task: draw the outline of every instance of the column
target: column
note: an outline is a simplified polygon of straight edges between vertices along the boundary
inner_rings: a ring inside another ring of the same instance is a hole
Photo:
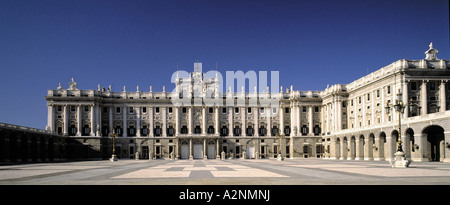
[[[335,118],[337,119],[337,130],[342,130],[342,99],[338,99],[340,100],[337,100],[336,106],[337,110],[337,114]]]
[[[309,106],[308,107],[308,113],[309,111],[308,115],[309,129],[309,135],[313,135],[313,106],[311,105]]]
[[[331,140],[330,148],[329,152],[330,150],[330,159],[337,159],[337,155],[336,155],[339,150],[336,150],[337,146],[336,148],[336,143],[337,139],[335,137],[331,137],[330,141]]]
[[[233,127],[234,129],[233,122],[233,111],[234,113],[233,107],[229,107],[228,110],[228,116],[229,124],[228,131],[228,135],[230,138],[233,134]]]
[[[95,136],[96,129],[95,128],[95,118],[94,120],[95,116],[94,111],[95,111],[94,109],[94,105],[90,105],[90,118],[91,122],[90,120],[91,123],[90,128],[91,126],[90,133],[89,135],[91,136]]]
[[[207,159],[206,150],[206,139],[203,139],[203,159]]]
[[[101,134],[102,116],[101,118],[102,114],[101,113],[102,111],[99,105],[97,105],[99,104],[95,105],[95,111],[96,115],[95,113],[96,119],[95,117],[96,125],[96,136],[101,136]]]
[[[219,122],[219,108],[220,107],[216,106],[214,111],[215,111],[215,135],[219,135],[219,129],[220,131],[219,125],[220,127]]]
[[[357,115],[357,98],[354,98],[354,105],[353,103],[354,107],[354,111],[353,109],[354,113],[354,124],[353,128],[356,128],[358,126],[357,121],[358,121],[357,118],[358,120]],[[384,112],[384,109],[382,109],[382,112]]]
[[[441,80],[440,86],[439,88],[439,92],[440,108],[440,112],[445,112],[446,110],[447,105],[446,104],[446,88],[447,80]]]
[[[371,101],[371,125],[375,125],[375,115],[376,117],[375,110],[375,105],[376,95],[375,90],[372,90],[371,95],[371,99],[370,97]],[[383,109],[384,109],[384,107],[380,108]],[[382,104],[383,103],[379,104],[382,105]]]
[[[385,157],[386,161],[391,161],[389,160],[393,159],[396,145],[395,140],[390,134],[387,134],[386,137],[386,143],[387,145],[386,150],[387,148]],[[416,133],[415,136],[417,135]]]
[[[364,160],[373,160],[373,142],[370,137],[370,135],[366,135],[368,136],[365,136],[364,141],[365,139],[364,152]]]
[[[380,106],[382,106],[381,109],[381,123],[384,124],[385,122],[385,117],[386,113],[384,112],[386,112],[384,107],[386,104],[384,86],[383,86],[381,90],[381,102]]]
[[[365,103],[366,105],[365,101],[366,103],[366,95],[362,95],[361,98],[362,96],[361,102],[362,100],[362,108],[361,106],[362,114],[362,127],[365,127],[366,125],[366,108],[367,110]]]
[[[126,128],[128,128],[127,123],[127,106],[124,105],[123,108],[123,137],[127,137],[127,133],[128,129]]]
[[[427,85],[428,81],[427,80],[423,80],[422,83],[420,93],[420,101],[421,111],[421,115],[426,115],[428,113],[427,110]]]
[[[347,148],[348,152],[347,156],[347,160],[352,160],[356,159],[354,157],[355,150],[353,150],[353,144],[354,142],[351,137],[347,140]]]
[[[343,139],[345,138],[342,138],[340,146],[340,158],[338,159],[342,160],[346,160],[347,159],[346,155],[347,157],[347,147],[346,143],[348,143]]]
[[[162,136],[165,137],[167,136],[167,107],[161,107],[162,115],[161,113],[162,117]]]
[[[179,148],[180,150],[179,145],[179,138],[177,138],[175,139],[176,145],[175,149],[176,159],[180,159],[179,152]],[[175,132],[178,133],[178,132],[179,131]]]
[[[333,111],[333,116],[332,118],[333,122],[333,126],[332,130],[336,132],[338,129],[339,116],[338,115],[338,101],[335,96],[335,98],[333,104],[334,104],[333,107],[334,108]]]
[[[48,105],[48,114],[47,129],[49,131],[54,131],[53,126],[54,128],[53,124],[54,124],[53,120],[54,122],[54,112],[53,105]]]
[[[414,138],[415,144],[412,146],[416,146],[417,145],[419,147],[415,147],[415,151],[413,156],[411,157],[413,161],[420,161],[418,162],[430,161],[428,160],[427,151],[427,134],[425,133],[422,134],[418,133],[419,134],[414,134]]]
[[[81,116],[81,105],[77,105],[77,131],[76,136],[81,136],[81,132],[80,132],[82,128],[81,123],[82,123]]]
[[[441,154],[442,152],[444,152],[442,156],[442,154],[440,155],[442,159],[443,156],[444,158],[443,162],[446,163],[450,162],[450,150],[448,147],[447,149],[447,144],[444,144],[444,150],[441,150]],[[444,141],[442,143],[445,141],[445,142],[449,142],[450,140],[450,132],[448,131],[446,132],[444,132]]]
[[[327,133],[330,132],[330,123],[329,118],[330,120],[329,112],[330,114],[330,108],[328,104],[327,103],[325,107],[326,109],[326,131]]]
[[[297,136],[300,136],[301,134],[301,112],[300,107],[298,104],[295,108],[295,114],[297,119],[296,123],[297,129]]]
[[[289,149],[290,159],[294,159],[294,141],[293,134],[291,134],[290,139],[290,144]]]
[[[241,116],[242,122],[242,131],[240,136],[245,136],[246,134],[246,110],[247,112],[246,107],[241,107],[241,112],[242,118]]]
[[[271,137],[272,135],[272,129],[271,118],[272,114],[271,116],[272,111],[273,111],[271,107],[269,106],[267,109],[269,110],[266,112],[267,118],[267,136]]]
[[[137,106],[136,109],[136,137],[141,137],[140,128],[141,130],[140,122],[141,118],[140,114],[141,110],[141,107]]]
[[[290,113],[291,123],[290,125],[291,129],[291,136],[293,136],[297,133],[294,133],[294,131],[295,125],[297,121],[296,121],[297,119],[295,117],[294,105],[295,104],[291,103],[290,110],[289,115]]]
[[[280,132],[281,136],[282,135],[286,134],[284,132],[284,110],[283,110],[284,108],[280,106],[279,111],[280,120],[279,124],[280,122],[280,128],[279,126]]]
[[[180,132],[180,120],[179,107],[175,107],[175,111],[176,123],[175,128],[176,126],[176,136],[178,136]]]
[[[193,131],[193,107],[191,107],[193,106],[189,107],[189,112],[188,121],[189,125],[187,126],[189,126],[188,133],[190,135],[192,135]]]
[[[355,160],[361,160],[363,159],[361,155],[361,141],[359,136],[356,136],[355,139],[356,146],[354,147],[356,147]]]
[[[64,105],[64,129],[63,133],[64,135],[68,135],[68,128],[69,120],[68,109],[68,105],[66,105],[68,104]]]
[[[374,155],[374,160],[377,161],[382,161],[385,159],[382,159],[381,154],[385,151],[382,148],[380,141],[381,142],[379,135],[377,136],[375,136],[375,145],[377,148],[377,150],[375,150]]]
[[[219,139],[216,139],[216,159],[220,159],[219,150]]]
[[[109,111],[108,109],[109,115],[109,125],[108,136],[110,132],[111,134],[114,129],[113,124],[113,107],[111,106],[108,107]]]
[[[189,142],[189,159],[192,160],[193,159],[192,150],[192,139],[190,139]]]
[[[149,113],[148,111],[149,118],[148,116],[149,122],[149,137],[153,137],[154,136],[153,133],[154,129],[153,116],[153,107],[149,107]]]
[[[405,106],[404,112],[403,115],[403,119],[407,119],[408,117],[409,112],[409,108],[408,103],[409,105],[408,94],[408,87],[409,81],[405,81],[403,84],[402,89],[403,90],[402,93],[402,100]]]
[[[205,135],[206,135],[207,127],[206,123],[207,117],[206,112],[206,108],[204,105],[202,108],[202,134]]]
[[[254,136],[259,137],[259,113],[260,111],[258,107],[254,107]]]

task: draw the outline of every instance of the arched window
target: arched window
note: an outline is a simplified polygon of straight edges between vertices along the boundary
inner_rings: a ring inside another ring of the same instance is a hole
[[[307,135],[309,130],[307,126],[308,125],[303,125],[301,129],[301,132],[303,136]]]
[[[290,136],[290,126],[285,126],[284,131],[286,136]]]
[[[253,127],[252,126],[248,126],[246,130],[246,135],[249,136],[253,136]]]
[[[156,126],[154,132],[155,136],[161,136],[161,130],[160,126]]]
[[[213,126],[209,126],[207,132],[209,134],[214,134],[214,127]]]
[[[116,132],[118,136],[123,136],[122,128],[118,125],[117,125],[115,129],[115,134]]]
[[[228,128],[225,126],[223,126],[221,130],[221,136],[225,136],[228,135]]]
[[[148,134],[148,128],[145,124],[141,130],[141,135],[143,136],[147,136]]]
[[[136,131],[134,126],[129,126],[128,131],[128,136],[136,136]]]
[[[185,125],[183,126],[182,126],[181,130],[181,134],[187,134],[188,132],[187,126]]]
[[[77,129],[75,125],[73,123],[71,126],[70,124],[69,135],[71,136],[75,136],[77,132]]]
[[[194,133],[197,134],[201,134],[201,130],[200,126],[196,126],[194,129]]]
[[[272,131],[272,135],[274,136],[278,133],[278,129],[277,126],[273,126]]]
[[[88,136],[90,132],[90,128],[89,125],[84,125],[83,128],[82,132],[83,131],[82,135],[84,136]]]
[[[235,126],[235,127],[233,132],[234,136],[239,136],[240,134],[240,127],[239,126]]]
[[[314,128],[314,135],[316,136],[320,135],[321,130],[319,126],[320,125],[315,125]]]
[[[259,129],[259,135],[261,136],[265,136],[266,134],[266,130],[264,126],[261,126]]]
[[[169,126],[169,128],[167,128],[168,137],[169,136],[174,136],[174,130],[173,126]]]

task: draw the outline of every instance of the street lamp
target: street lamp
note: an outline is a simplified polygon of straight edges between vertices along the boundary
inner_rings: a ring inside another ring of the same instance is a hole
[[[397,95],[397,100],[396,98],[395,103],[393,106],[396,112],[398,112],[399,119],[398,134],[397,151],[395,154],[395,159],[391,160],[390,163],[392,167],[397,168],[404,168],[408,167],[411,162],[411,161],[407,160],[402,148],[401,133],[401,116],[404,112],[404,109],[409,105],[405,105],[402,100],[402,94],[399,88]],[[386,109],[386,113],[389,114],[390,112],[391,107],[389,103],[389,101],[387,101],[385,108]]]
[[[111,156],[110,161],[115,162],[113,161],[118,161],[118,159],[115,154],[115,137],[116,137],[119,135],[116,133],[115,132],[113,129],[112,133],[109,134],[109,137],[112,137],[113,145],[112,149],[113,151],[112,158]]]

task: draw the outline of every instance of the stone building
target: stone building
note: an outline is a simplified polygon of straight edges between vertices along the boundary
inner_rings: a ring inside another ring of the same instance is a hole
[[[148,93],[137,87],[135,92],[131,91],[113,92],[110,86],[106,89],[99,86],[93,90],[79,90],[73,78],[66,90],[60,84],[56,90],[51,89],[45,98],[48,102],[48,121],[46,129],[79,141],[98,150],[97,157],[108,158],[112,155],[112,138],[107,135],[113,131],[118,134],[115,144],[116,156],[123,158],[134,158],[137,151],[141,159],[201,159],[244,158],[251,159],[276,157],[279,149],[283,156],[290,158],[305,158],[309,157],[330,159],[353,160],[391,160],[395,151],[397,136],[401,135],[406,156],[414,161],[450,161],[450,147],[448,143],[450,139],[450,91],[448,81],[450,77],[450,62],[436,58],[437,51],[430,43],[430,49],[425,52],[427,58],[420,60],[398,60],[349,84],[340,84],[329,86],[324,91],[305,91],[293,90],[292,86],[284,92],[271,92],[267,89],[251,92],[220,91],[221,76],[206,77],[201,71],[201,63],[194,63],[194,71],[180,78],[177,71],[173,79],[175,90],[167,93],[164,86],[162,92],[153,92],[151,85]],[[399,91],[405,104],[411,104],[401,116],[402,124],[401,134],[398,131],[398,114],[392,110],[388,114],[385,108],[387,102],[394,103]],[[265,101],[277,102],[268,105]]]

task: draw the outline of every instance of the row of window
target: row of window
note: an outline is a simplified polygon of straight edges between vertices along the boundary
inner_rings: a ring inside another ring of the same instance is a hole
[[[122,109],[121,107],[116,107],[116,114],[120,114]],[[235,107],[234,112],[235,114],[240,113],[240,109],[239,107]],[[209,113],[214,113],[214,108],[211,107],[207,109]],[[187,109],[186,107],[182,107],[181,110],[182,113],[187,113]],[[228,108],[224,107],[222,109],[222,114],[226,114],[227,113],[227,109]],[[132,114],[134,113],[134,109],[133,107],[129,107],[129,113]],[[147,113],[147,107],[142,107],[142,113]],[[160,113],[160,107],[155,107],[155,113]],[[261,114],[264,114],[266,109],[264,108],[259,108]],[[302,106],[302,110],[303,112],[307,112],[307,108],[306,106]],[[103,113],[107,113],[108,111],[108,107],[104,107],[103,109]],[[173,109],[172,107],[168,107],[168,111],[169,113],[173,113]],[[247,113],[252,113],[252,108],[250,107],[247,108]],[[319,110],[320,110],[318,106],[315,106],[314,109],[315,112],[319,112]],[[285,113],[290,113],[290,108],[285,108]],[[278,108],[273,108],[273,113],[277,113]]]
[[[136,136],[136,128],[133,126],[129,126],[127,129],[127,136]],[[81,132],[82,136],[86,136],[90,134],[90,129],[89,125],[84,125]],[[254,136],[254,129],[251,125],[245,129],[246,133],[245,132],[246,136]],[[262,125],[258,130],[259,136],[266,136],[268,130]],[[156,126],[153,131],[155,136],[162,136],[162,129],[160,126]],[[233,136],[241,136],[241,129],[238,125],[233,128]],[[77,134],[77,129],[75,125],[71,125],[69,129],[69,135],[73,136]],[[143,126],[140,131],[141,136],[147,136],[149,133],[149,129],[147,126]],[[220,130],[220,136],[228,136],[228,126],[223,126]],[[173,126],[169,126],[166,131],[168,136],[175,136],[175,130]],[[310,129],[304,124],[300,129],[301,135],[307,135]],[[116,126],[114,131],[119,135],[117,136],[123,136],[123,128],[120,126]],[[286,136],[290,136],[291,131],[290,126],[285,126],[284,131]],[[317,124],[314,128],[314,135],[319,135],[321,131],[319,126]],[[213,126],[209,126],[207,129],[207,134],[214,134],[215,130]],[[187,126],[182,126],[180,132],[182,134],[188,134],[188,130]],[[201,134],[202,132],[200,126],[196,126],[194,129],[194,134]],[[273,126],[271,131],[274,137],[279,131],[277,126]],[[103,127],[102,132],[103,136],[108,136],[109,132],[108,127]],[[57,130],[59,134],[62,134],[62,127],[58,127]]]
[[[76,110],[76,106],[74,105],[70,106],[69,105],[70,112],[75,112]],[[58,112],[62,112],[63,110],[63,106],[59,105],[57,106],[56,107],[56,108]],[[84,109],[85,112],[89,112],[90,110],[90,106],[84,106],[83,105]]]
[[[134,107],[128,107],[128,112],[133,115],[135,111]],[[116,114],[120,114],[122,111],[122,107],[116,107]],[[89,112],[90,110],[90,106],[83,106],[85,112]],[[75,112],[76,110],[76,106],[70,106],[70,110],[71,112]],[[234,113],[240,113],[240,108],[235,106]],[[208,108],[208,113],[214,113],[214,109],[212,107]],[[108,107],[103,107],[103,113],[108,113]],[[147,107],[142,107],[142,113],[147,113]],[[227,109],[228,108],[224,107],[222,109],[222,113],[225,114],[227,113]],[[261,114],[265,114],[264,113],[266,109],[264,108],[259,108]],[[57,110],[58,112],[62,112],[62,106],[57,106]],[[155,107],[155,111],[156,113],[160,113],[160,107]],[[187,109],[186,107],[182,107],[182,113],[187,113]],[[302,106],[302,110],[303,112],[307,112],[307,108],[306,106]],[[168,107],[168,111],[169,113],[173,113],[173,109],[172,107]],[[315,112],[319,112],[319,107],[315,105],[314,110]],[[252,109],[253,108],[249,107],[247,109],[247,113],[252,113]],[[285,113],[290,113],[290,108],[285,108]],[[277,113],[278,108],[273,108],[273,113]]]

